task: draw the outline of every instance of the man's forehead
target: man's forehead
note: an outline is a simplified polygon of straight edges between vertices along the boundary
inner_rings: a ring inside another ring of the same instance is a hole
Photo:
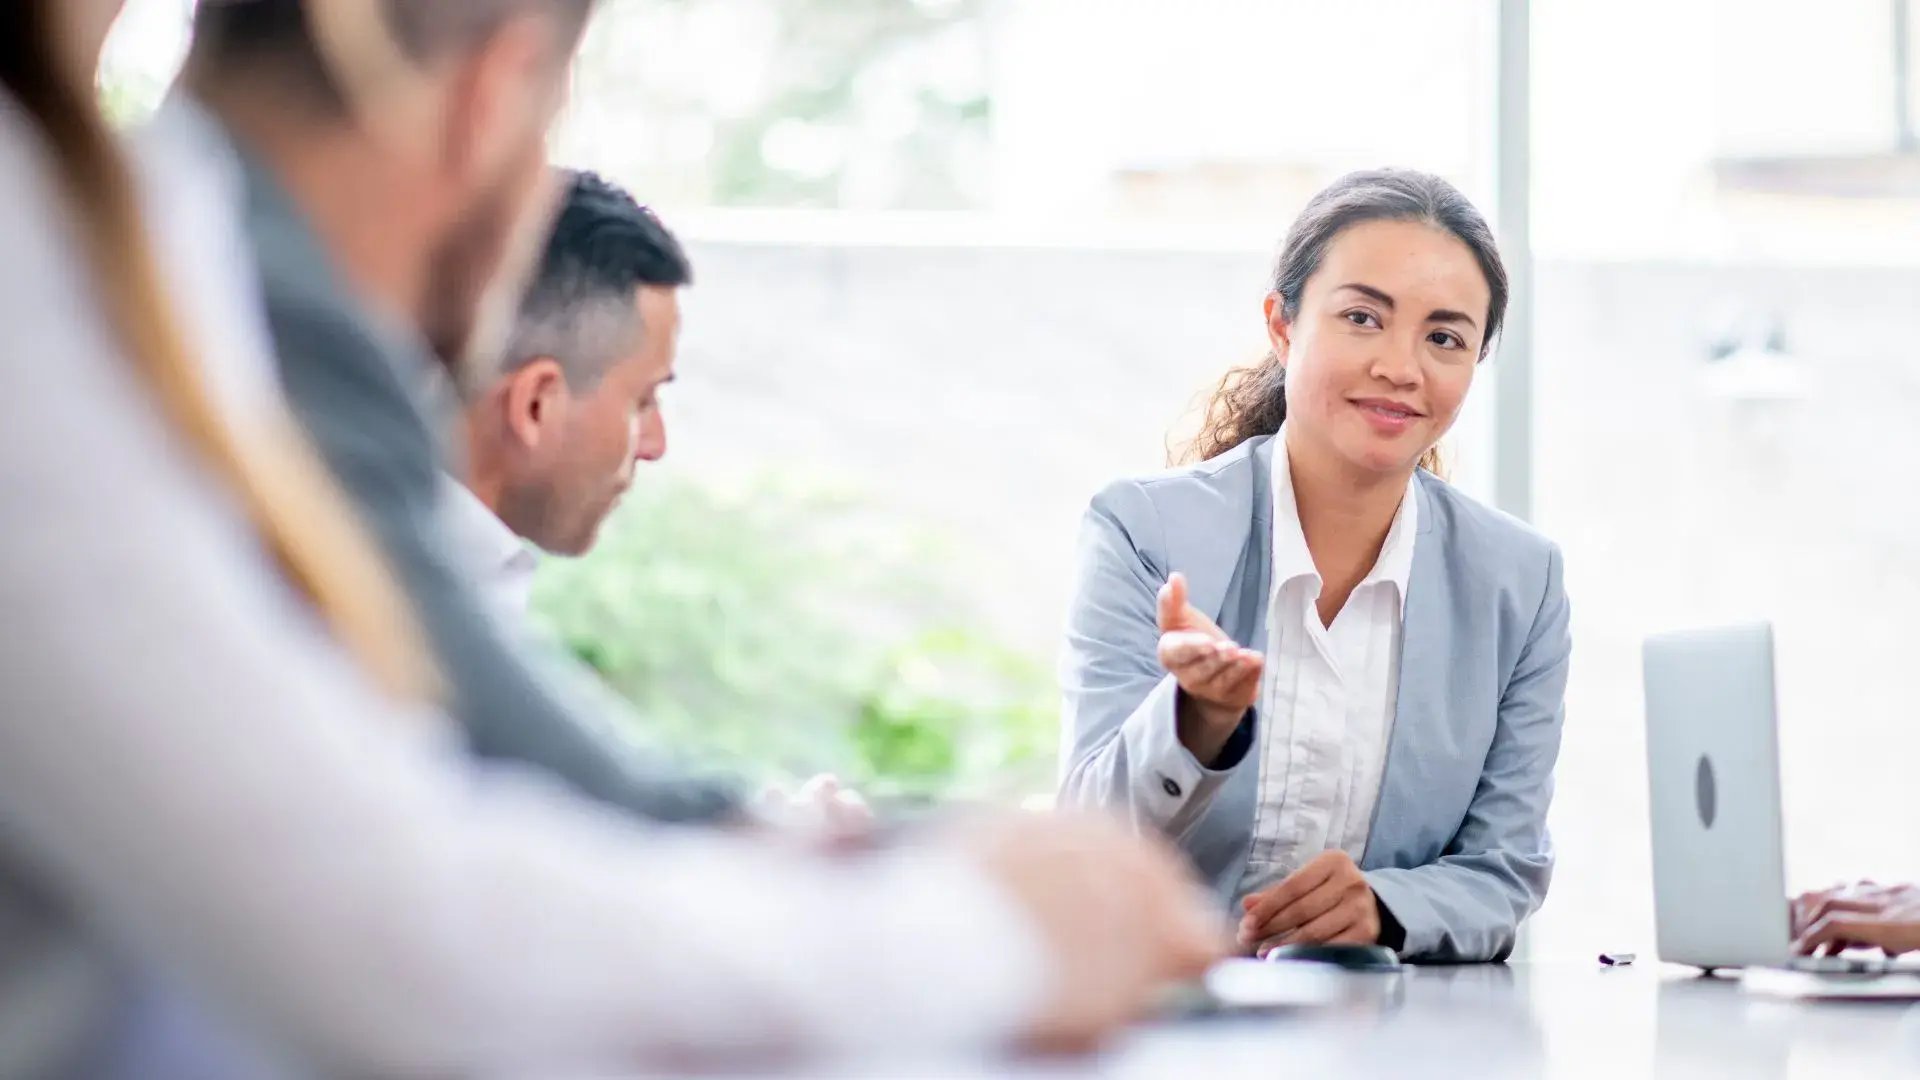
[[[630,336],[616,365],[622,372],[621,379],[630,385],[651,386],[672,379],[679,318],[677,290],[667,287],[644,285],[636,289],[634,304],[638,317],[633,323]]]
[[[677,326],[679,318],[678,287],[643,284],[636,288],[636,303],[642,322],[650,326],[661,322],[671,326]]]

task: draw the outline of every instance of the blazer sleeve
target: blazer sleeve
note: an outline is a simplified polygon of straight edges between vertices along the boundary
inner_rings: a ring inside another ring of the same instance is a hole
[[[1096,496],[1084,517],[1079,536],[1077,573],[1060,676],[1064,697],[1060,805],[1110,809],[1125,815],[1138,830],[1156,830],[1177,840],[1197,823],[1230,773],[1246,758],[1255,720],[1251,709],[1217,761],[1203,765],[1177,738],[1175,713],[1180,689],[1158,662],[1157,592],[1168,576],[1161,523],[1146,491],[1135,481],[1120,481]]]
[[[1460,828],[1439,860],[1421,867],[1376,869],[1366,875],[1379,901],[1406,932],[1401,951],[1407,958],[1440,961],[1504,960],[1513,950],[1519,924],[1542,904],[1554,862],[1546,822],[1564,717],[1564,696],[1570,660],[1569,604],[1563,588],[1562,556],[1556,546],[1549,550],[1545,589],[1526,642],[1500,701],[1496,729],[1476,791]]]

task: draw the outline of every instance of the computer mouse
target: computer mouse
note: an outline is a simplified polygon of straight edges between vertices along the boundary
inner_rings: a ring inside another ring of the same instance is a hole
[[[1267,953],[1265,959],[1272,961],[1300,961],[1332,965],[1348,971],[1395,971],[1402,966],[1393,950],[1377,945],[1331,944],[1295,944],[1276,947]]]

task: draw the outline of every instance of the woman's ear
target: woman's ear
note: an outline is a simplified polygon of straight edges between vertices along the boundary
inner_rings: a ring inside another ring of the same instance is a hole
[[[1284,368],[1288,361],[1288,351],[1290,343],[1291,324],[1285,310],[1286,305],[1283,297],[1278,292],[1270,292],[1265,299],[1263,305],[1270,348],[1279,365]]]

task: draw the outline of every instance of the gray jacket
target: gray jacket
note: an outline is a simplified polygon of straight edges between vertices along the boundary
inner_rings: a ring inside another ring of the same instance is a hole
[[[536,765],[590,796],[648,818],[677,822],[714,820],[738,814],[741,802],[733,786],[677,773],[642,752],[635,742],[638,724],[588,670],[562,657],[506,636],[459,565],[442,518],[442,455],[435,416],[451,419],[426,390],[436,367],[422,345],[394,327],[382,327],[351,297],[313,231],[278,183],[256,160],[247,162],[247,226],[254,243],[271,332],[289,405],[369,525],[412,601],[452,691],[451,709],[478,755]]]
[[[1546,826],[1571,647],[1560,554],[1554,545],[1518,521],[1484,507],[1423,471],[1415,484],[1419,525],[1405,611],[1398,702],[1379,799],[1361,866],[1380,901],[1405,930],[1404,955],[1433,960],[1489,960],[1510,954],[1519,925],[1544,899],[1554,862]],[[1257,716],[1250,718],[1217,769],[1203,767],[1175,736],[1176,682],[1157,664],[1156,592],[1173,570],[1187,574],[1192,604],[1249,649],[1266,649],[1272,548],[1271,439],[1264,436],[1203,464],[1111,485],[1093,500],[1081,534],[1079,571],[1064,662],[1063,803],[1110,807],[1173,839],[1228,902],[1234,900],[1251,844],[1260,763]]]

